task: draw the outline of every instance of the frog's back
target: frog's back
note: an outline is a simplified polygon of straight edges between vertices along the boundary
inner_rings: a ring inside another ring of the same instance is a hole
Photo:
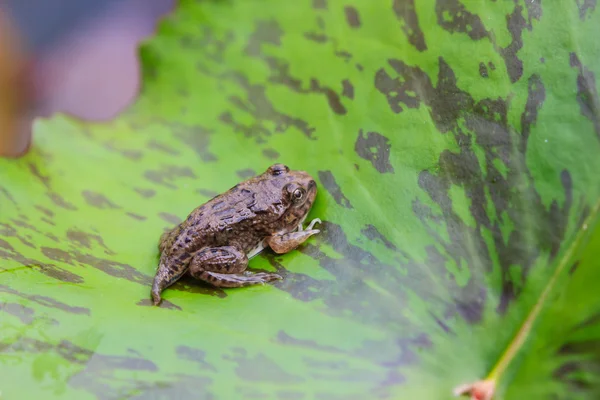
[[[192,211],[186,220],[181,223],[171,239],[171,244],[166,244],[166,248],[176,252],[180,250],[187,253],[194,252],[206,247],[212,247],[225,246],[234,244],[246,251],[254,247],[267,233],[269,224],[277,212],[272,199],[266,196],[260,181],[256,182],[252,180],[236,186],[228,191],[214,198]]]

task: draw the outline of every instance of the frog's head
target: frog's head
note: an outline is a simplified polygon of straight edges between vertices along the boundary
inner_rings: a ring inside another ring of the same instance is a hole
[[[282,178],[285,182],[282,188],[282,199],[286,205],[288,217],[286,220],[293,224],[299,223],[306,217],[312,206],[317,194],[317,186],[315,181],[311,175],[304,171],[296,170],[290,170],[289,167],[283,164],[274,164],[267,169],[266,173],[278,178]]]

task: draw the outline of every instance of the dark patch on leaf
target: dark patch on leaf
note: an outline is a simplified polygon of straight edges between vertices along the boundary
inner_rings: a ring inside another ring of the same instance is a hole
[[[26,257],[19,253],[7,242],[1,239],[0,240],[0,259],[11,260],[17,262],[23,266],[42,273],[49,277],[65,282],[78,283],[83,283],[83,278],[71,272],[52,264],[44,263]],[[12,270],[6,270],[6,272],[10,272]]]
[[[327,42],[328,38],[325,34],[323,34],[312,32],[306,32],[305,31],[304,36],[307,40],[313,41],[317,43],[323,43]]]
[[[50,199],[51,199],[53,203],[59,207],[72,211],[76,211],[77,209],[75,206],[67,201],[61,196],[56,193],[52,192],[48,192],[47,194]]]
[[[208,150],[209,140],[210,142],[210,136],[213,132],[212,130],[199,126],[189,126],[173,122],[168,126],[174,131],[173,135],[183,143],[195,151],[203,162],[213,162],[217,160],[216,156]]]
[[[58,194],[52,191],[50,184],[50,179],[41,173],[36,165],[32,163],[28,164],[29,169],[33,176],[40,180],[41,183],[46,187],[47,191],[47,196],[53,201],[55,205],[68,210],[74,211],[78,209]]]
[[[353,28],[357,28],[361,25],[359,12],[358,11],[355,7],[349,6],[345,6],[344,9],[346,20],[349,26]]]
[[[104,147],[110,151],[112,151],[120,154],[126,158],[131,159],[129,160],[137,161],[142,158],[143,154],[142,152],[138,150],[124,149],[120,149],[116,147],[115,147],[113,143],[106,143],[105,142]]]
[[[579,265],[579,261],[575,261],[571,266],[569,270],[569,275],[573,275],[576,271]]]
[[[48,217],[51,218],[54,216],[54,212],[52,211],[51,210],[39,205],[37,205],[34,207],[43,213]]]
[[[53,260],[70,265],[83,264],[99,270],[109,275],[129,280],[129,281],[144,285],[148,285],[152,282],[152,278],[141,273],[131,266],[126,264],[105,259],[99,258],[95,256],[74,251],[70,253],[63,250],[54,248],[42,247],[41,250],[44,255]]]
[[[333,112],[340,115],[344,115],[348,112],[341,102],[339,95],[332,89],[321,84],[317,78],[310,78],[310,85],[308,89],[303,88],[302,81],[291,76],[289,69],[289,63],[284,60],[275,58],[262,53],[262,47],[263,43],[268,44],[276,40],[277,44],[279,44],[282,31],[278,24],[274,21],[263,22],[258,23],[255,31],[251,36],[246,51],[248,55],[262,59],[269,67],[271,74],[269,81],[276,84],[282,84],[299,93],[320,93],[325,95]],[[275,114],[280,119],[285,116],[275,112],[273,107],[268,98],[265,96],[263,87],[256,85],[249,85],[246,78],[236,74],[237,81],[249,92],[248,98],[255,107],[259,105],[264,109],[270,110],[270,114]],[[260,94],[261,102],[253,101],[249,88],[252,88]],[[312,128],[308,134],[306,129],[299,128],[309,137],[311,137]],[[302,124],[307,124],[303,120]]]
[[[343,89],[342,95],[348,98],[353,99],[354,99],[354,88],[352,84],[347,78],[342,81]]]
[[[0,302],[0,312],[4,312],[8,314],[12,315],[20,320],[24,324],[31,324],[34,320],[34,315],[35,313],[33,309],[29,308],[17,303]]]
[[[398,19],[402,24],[402,29],[411,44],[420,52],[427,50],[427,44],[426,46],[424,35],[418,23],[418,18],[416,13],[414,0],[394,0],[393,5],[393,9]]]
[[[219,195],[218,194],[218,193],[214,191],[206,189],[197,189],[196,192],[211,199]]]
[[[327,9],[327,0],[313,0],[312,3],[313,8],[318,9]]]
[[[318,175],[321,182],[325,188],[334,199],[338,205],[351,209],[353,208],[348,198],[345,197],[335,179],[331,171],[319,171]]]
[[[517,56],[517,52],[523,47],[522,32],[528,25],[522,15],[522,7],[517,4],[512,14],[507,17],[507,26],[512,38],[511,43],[506,48],[502,48],[500,52],[504,59],[505,63],[511,82],[514,83],[519,80],[523,72],[523,63]]]
[[[231,126],[237,132],[242,132],[244,136],[256,138],[257,142],[265,142],[265,138],[272,134],[271,129],[266,127],[274,124],[274,132],[284,132],[291,126],[295,127],[311,139],[315,128],[310,127],[308,123],[298,118],[283,114],[277,111],[266,95],[264,86],[251,84],[248,81],[246,77],[235,73],[233,78],[247,93],[247,102],[239,97],[235,96],[230,98],[231,103],[239,110],[252,114],[257,121],[249,125],[244,125],[236,121],[233,114],[227,111],[220,115],[220,120],[226,124]]]
[[[587,67],[583,66],[579,59],[575,53],[570,53],[570,65],[573,67],[578,69],[577,84],[577,100],[580,106],[581,113],[593,123],[595,131],[600,140],[600,100],[596,86],[596,80],[594,74]]]
[[[164,212],[161,212],[158,214],[160,218],[167,222],[171,224],[178,225],[180,222],[181,224],[181,219],[176,215]]]
[[[135,191],[143,197],[146,198],[150,198],[156,195],[156,191],[152,189],[134,188]]]
[[[69,229],[67,232],[67,237],[70,241],[75,243],[80,246],[90,249],[92,248],[92,244],[95,243],[99,245],[110,254],[114,256],[114,252],[107,248],[103,241],[102,237],[96,234],[87,233],[76,229]]]
[[[13,205],[18,206],[17,202],[15,200],[7,189],[1,186],[0,187],[0,193],[2,193],[4,197],[6,197]]]
[[[591,16],[595,9],[597,4],[597,0],[576,0],[577,5],[579,10],[579,16],[582,21],[583,21],[587,20],[585,19]]]
[[[257,175],[255,171],[252,169],[242,169],[244,170],[240,170],[236,171],[236,175],[243,180],[245,180],[249,178],[251,178]]]
[[[140,221],[144,221],[148,218],[145,216],[130,212],[127,212],[124,214],[136,220]]]
[[[112,202],[104,195],[93,191],[86,190],[82,192],[82,195],[86,201],[90,206],[95,207],[101,209],[119,209],[120,207]]]
[[[410,67],[398,60],[389,61],[401,78],[393,78],[382,69],[378,73],[378,89],[385,94],[393,111],[398,112],[402,110],[400,103],[416,108],[423,102],[431,109],[430,114],[440,133],[452,133],[460,149],[459,153],[445,151],[441,154],[436,172],[424,171],[420,174],[419,184],[440,208],[450,241],[443,239],[432,226],[428,232],[453,260],[456,265],[480,265],[489,268],[492,264],[487,244],[479,229],[484,226],[492,232],[504,279],[504,285],[499,310],[503,313],[511,299],[519,295],[520,288],[515,287],[509,269],[515,265],[520,265],[523,281],[540,250],[547,250],[554,256],[565,233],[571,202],[567,201],[561,210],[555,201],[547,212],[528,172],[524,152],[530,127],[534,122],[545,93],[541,81],[535,75],[530,78],[530,92],[523,118],[523,136],[516,135],[508,125],[508,107],[505,100],[483,99],[478,103],[458,87],[454,73],[441,58],[437,85],[435,89],[426,74],[418,68]],[[484,270],[472,269],[475,274],[465,287],[460,289],[462,301],[455,301],[466,320],[476,321],[485,301],[485,293],[477,289]],[[476,223],[476,228],[468,226],[453,210],[449,191],[452,186],[460,187],[471,202],[470,212]],[[498,221],[490,222],[486,209],[486,191],[490,193],[492,202],[496,208],[495,216],[507,213],[516,227],[505,242]],[[433,217],[434,213],[416,201],[413,210],[425,223],[439,223],[439,217]],[[482,166],[473,149],[473,139],[485,155]],[[538,221],[539,226],[533,227],[519,216],[533,213],[532,221]],[[498,170],[493,160],[499,160],[508,170],[507,175]],[[525,239],[524,232],[532,232],[536,242],[532,244]],[[519,196],[515,198],[511,188],[520,186]],[[476,251],[465,249],[465,243],[471,243]],[[459,121],[464,121],[471,133],[467,133]],[[415,96],[405,96],[405,90],[411,90]],[[522,150],[515,155],[513,146]],[[571,196],[566,185],[567,199]],[[443,256],[438,262],[445,262]]]
[[[283,344],[293,346],[303,347],[312,349],[316,350],[320,352],[324,352],[344,354],[346,352],[343,350],[332,346],[328,346],[320,345],[312,340],[303,340],[294,338],[284,331],[280,330],[277,335],[276,341]]]
[[[70,313],[75,314],[90,315],[91,313],[89,309],[84,307],[78,307],[70,306],[66,304],[49,297],[38,295],[29,295],[10,288],[8,286],[0,284],[0,292],[3,292],[11,294],[46,307],[57,309]]]
[[[272,149],[264,149],[262,152],[265,157],[272,160],[276,160],[280,155],[276,150]]]
[[[193,362],[198,365],[200,369],[205,370],[217,371],[215,367],[211,364],[206,361],[206,352],[202,350],[183,345],[177,347],[176,351],[178,358],[189,361]]]
[[[150,149],[157,150],[167,154],[174,155],[176,155],[181,154],[177,150],[170,146],[153,139],[148,142],[147,147]]]
[[[483,62],[480,62],[479,67],[479,72],[480,76],[484,78],[488,78],[489,77],[488,70],[486,66]]]
[[[391,250],[398,251],[397,247],[384,236],[375,226],[371,225],[367,225],[364,229],[361,230],[361,233],[371,240],[380,242],[387,248]]]
[[[192,170],[187,167],[181,167],[172,165],[168,165],[158,170],[147,170],[144,174],[145,178],[153,182],[171,189],[175,189],[177,188],[172,182],[177,178],[185,177],[195,179],[196,177]]]
[[[7,242],[1,239],[0,240],[0,248],[2,248],[6,249],[10,251],[14,251],[14,248]]]
[[[355,150],[358,155],[365,160],[370,161],[374,168],[381,173],[394,173],[394,169],[389,160],[391,146],[387,137],[375,132],[368,132],[366,136],[364,134],[362,128],[359,132],[357,140],[355,144]]]
[[[243,380],[255,382],[267,382],[281,384],[297,384],[305,381],[305,378],[293,375],[287,372],[267,356],[263,354],[258,354],[252,357],[247,356],[244,350],[228,355],[224,355],[223,359],[234,362],[238,365],[235,370],[237,376]]]
[[[468,11],[462,3],[458,0],[436,0],[436,11],[438,24],[443,28],[449,32],[456,33],[462,33],[467,34],[472,40],[479,40],[488,37],[488,33],[485,28],[479,16]]]

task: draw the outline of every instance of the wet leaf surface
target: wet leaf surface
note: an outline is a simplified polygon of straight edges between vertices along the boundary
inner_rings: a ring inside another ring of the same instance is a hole
[[[36,122],[33,151],[20,160],[0,160],[0,389],[6,398],[117,399],[127,398],[262,399],[451,399],[456,387],[488,378],[495,383],[495,399],[596,399],[600,393],[600,300],[595,292],[600,278],[600,231],[597,226],[600,197],[600,113],[596,79],[600,46],[595,39],[600,21],[594,2],[482,2],[397,0],[390,2],[316,0],[295,2],[259,0],[243,2],[181,0],[178,9],[162,23],[156,37],[142,47],[144,86],[138,102],[110,124],[88,124],[63,116]],[[252,270],[277,271],[286,279],[266,286],[220,290],[186,279],[166,291],[161,308],[150,307],[150,284],[158,262],[158,237],[197,206],[250,175],[261,172],[276,161],[311,172],[321,189],[310,216],[323,219],[322,232],[296,251],[282,256],[267,252],[251,261]]]

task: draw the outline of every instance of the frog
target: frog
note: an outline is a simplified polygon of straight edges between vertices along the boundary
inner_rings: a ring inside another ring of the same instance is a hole
[[[317,193],[317,183],[307,171],[292,170],[285,164],[277,163],[268,167],[263,173],[245,180],[194,209],[184,221],[161,235],[158,246],[160,256],[151,291],[153,305],[159,305],[162,300],[162,292],[187,273],[193,278],[218,288],[236,288],[267,283],[284,278],[276,273],[246,271],[250,260],[268,247],[277,254],[285,254],[297,248],[312,236],[321,232],[314,226],[323,222],[316,217],[304,229],[304,223],[314,203]]]

